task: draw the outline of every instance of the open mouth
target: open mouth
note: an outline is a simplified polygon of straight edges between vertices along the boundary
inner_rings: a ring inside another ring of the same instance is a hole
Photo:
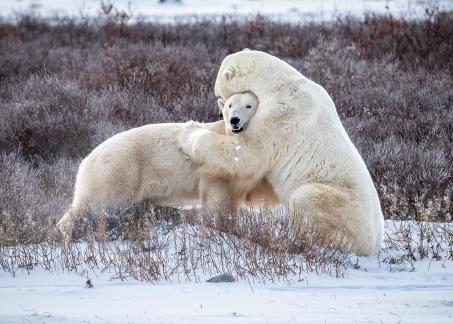
[[[247,125],[247,123],[242,126],[243,127],[237,128],[232,128],[232,133],[236,134],[240,133],[246,129]]]

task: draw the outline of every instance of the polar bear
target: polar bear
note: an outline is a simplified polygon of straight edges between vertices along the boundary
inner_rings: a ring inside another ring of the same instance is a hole
[[[221,115],[223,116],[225,124],[225,133],[230,135],[237,134],[244,132],[252,118],[256,113],[257,108],[259,103],[257,97],[253,93],[249,92],[243,93],[238,93],[231,96],[225,103],[219,102],[219,107],[221,110]]]
[[[201,200],[202,205],[209,209],[218,218],[220,213],[235,212],[242,201],[253,204],[268,201],[276,203],[275,195],[267,181],[253,182],[235,177],[218,177],[212,174],[204,176],[197,172],[197,165],[181,152],[174,137],[175,130],[188,126],[182,123],[169,123],[148,125],[122,132],[108,139],[97,147],[81,162],[76,179],[73,201],[70,208],[58,223],[58,227],[65,235],[67,239],[70,237],[74,223],[81,214],[89,208],[104,209],[120,207],[143,201],[148,201],[159,206],[174,206],[197,203]],[[225,134],[226,125],[221,121],[207,124],[196,123],[197,127]],[[252,118],[257,105],[256,98],[250,98],[248,105],[254,106],[247,118]]]
[[[259,107],[255,115],[248,123],[247,130],[233,136],[218,134],[193,125],[182,130],[178,137],[182,150],[196,162],[202,165],[203,172],[247,178],[257,181],[263,177],[267,179],[282,204],[287,208],[292,226],[295,231],[302,230],[306,220],[316,222],[320,232],[332,239],[350,242],[346,249],[360,255],[375,255],[379,252],[383,236],[383,217],[378,196],[370,175],[362,158],[348,136],[339,118],[334,103],[326,91],[319,85],[308,79],[284,61],[263,52],[246,50],[229,55],[223,60],[216,79],[215,92],[219,101],[219,106],[226,110],[225,101],[236,93],[249,92],[255,94],[259,101]],[[238,145],[241,149],[235,150]]]

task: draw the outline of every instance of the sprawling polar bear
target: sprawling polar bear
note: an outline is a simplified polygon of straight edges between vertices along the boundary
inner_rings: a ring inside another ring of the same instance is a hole
[[[242,202],[255,203],[262,201],[278,204],[276,197],[265,178],[257,181],[244,178],[210,174],[203,175],[196,170],[198,166],[181,151],[174,136],[176,131],[189,127],[190,123],[169,123],[165,124],[154,124],[132,129],[115,135],[99,145],[82,161],[77,175],[72,205],[57,225],[68,238],[71,234],[74,223],[79,216],[89,208],[99,209],[110,208],[145,201],[162,206],[175,206],[200,202],[217,216],[218,212],[234,212]],[[252,118],[256,111],[258,103],[256,97],[247,95],[231,99],[229,104],[250,107],[238,114],[245,121]],[[199,128],[224,134],[230,128],[221,121],[207,124],[193,123]]]
[[[224,59],[218,73],[215,85],[215,92],[219,99],[219,104],[224,112],[229,108],[223,103],[234,94],[249,91],[255,94],[259,101],[259,107],[254,117],[249,121],[245,132],[240,132],[232,136],[221,135],[193,125],[182,130],[178,137],[182,150],[195,161],[202,164],[203,172],[258,180],[264,177],[269,181],[280,201],[288,208],[290,219],[294,229],[303,228],[302,224],[307,220],[316,222],[320,231],[330,238],[349,241],[349,249],[360,255],[374,255],[379,252],[383,236],[383,218],[377,193],[369,173],[360,155],[348,136],[339,118],[334,104],[327,92],[319,85],[303,76],[286,62],[263,52],[245,50],[228,56]]]

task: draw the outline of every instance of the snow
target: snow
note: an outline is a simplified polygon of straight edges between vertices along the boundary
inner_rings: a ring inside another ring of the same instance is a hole
[[[398,257],[401,252],[386,248],[381,253],[380,257],[352,257],[351,261],[359,265],[349,270],[342,279],[311,273],[303,274],[301,281],[296,277],[271,283],[266,283],[243,280],[232,283],[206,283],[209,276],[200,274],[198,282],[187,282],[176,280],[159,282],[152,284],[132,280],[128,281],[111,280],[110,273],[91,272],[87,274],[67,273],[52,273],[39,269],[34,269],[28,275],[26,271],[17,272],[15,277],[0,271],[0,323],[157,323],[353,323],[453,323],[453,261],[433,261],[429,258],[413,262],[408,266],[402,265],[398,266],[383,262],[385,257],[393,256]],[[396,225],[392,222],[387,222],[386,230],[388,235],[395,235]],[[94,288],[84,288],[87,278],[91,279]]]
[[[453,323],[453,261],[433,261],[426,259],[400,266],[381,262],[385,256],[357,258],[358,269],[349,269],[343,279],[308,273],[299,280],[295,278],[273,283],[251,282],[243,280],[232,283],[206,283],[207,275],[199,274],[200,282],[163,281],[153,284],[136,281],[111,280],[111,274],[97,271],[83,274],[73,272],[57,273],[34,268],[29,274],[24,270],[17,272],[15,276],[0,270],[0,323],[170,323],[293,323]],[[339,15],[351,14],[361,17],[365,12],[390,13],[397,15],[421,15],[426,7],[426,1],[396,0],[392,1],[374,0],[349,1],[345,0],[284,0],[280,1],[262,0],[251,1],[243,0],[210,1],[202,0],[187,0],[180,4],[159,5],[157,0],[114,0],[115,8],[133,13],[133,17],[143,16],[148,19],[165,20],[196,15],[206,17],[224,15],[242,16],[260,14],[280,20],[319,19],[327,20]],[[97,15],[100,11],[99,0],[71,1],[43,0],[1,0],[0,5],[0,16],[10,16],[17,12],[30,12],[46,17],[54,14],[77,16],[81,14],[91,16]],[[453,1],[438,1],[441,7],[453,10]],[[88,276],[92,281],[94,288],[84,288]],[[387,251],[387,255],[394,255],[395,251]]]
[[[437,3],[441,8],[453,9],[453,1],[445,0],[432,1],[414,0],[324,0],[315,1],[311,0],[283,0],[279,1],[267,0],[184,0],[180,3],[171,3],[161,4],[156,0],[111,0],[116,9],[132,13],[133,17],[146,17],[147,19],[167,21],[174,17],[189,17],[194,15],[208,17],[224,15],[243,16],[261,14],[277,20],[294,21],[313,19],[329,20],[340,15],[351,14],[357,16],[361,16],[365,13],[371,12],[383,14],[390,13],[397,16],[402,15],[422,15],[429,4]],[[0,5],[0,14],[7,17],[17,12],[31,12],[44,16],[49,16],[54,14],[76,16],[82,15],[89,16],[97,15],[100,11],[100,0],[74,0],[70,1],[48,0],[1,0]]]
[[[178,284],[165,282],[153,285],[144,283],[109,281],[106,275],[91,279],[95,288],[84,288],[85,278],[74,274],[58,275],[35,270],[29,275],[22,273],[14,278],[4,273],[0,273],[0,323],[12,322],[79,323],[83,321],[94,323],[190,322],[197,323],[279,323],[286,322],[309,323],[342,323],[355,321],[359,323],[451,323],[453,319],[453,272],[451,263],[443,267],[438,263],[428,271],[422,265],[418,271],[393,273],[376,267],[374,259],[364,260],[371,266],[366,270],[352,270],[347,278],[337,279],[308,275],[303,282],[290,285],[286,283],[272,284],[261,284],[244,282],[226,283],[188,283]]]

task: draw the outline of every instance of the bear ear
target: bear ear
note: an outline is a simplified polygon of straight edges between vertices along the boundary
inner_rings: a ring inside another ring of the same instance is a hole
[[[222,98],[218,98],[217,102],[220,109],[221,111],[224,107],[224,100]]]
[[[241,51],[251,51],[249,48],[245,48]]]
[[[234,68],[230,67],[228,68],[226,68],[223,73],[224,77],[228,80],[231,80],[234,76],[235,72],[234,74]]]

